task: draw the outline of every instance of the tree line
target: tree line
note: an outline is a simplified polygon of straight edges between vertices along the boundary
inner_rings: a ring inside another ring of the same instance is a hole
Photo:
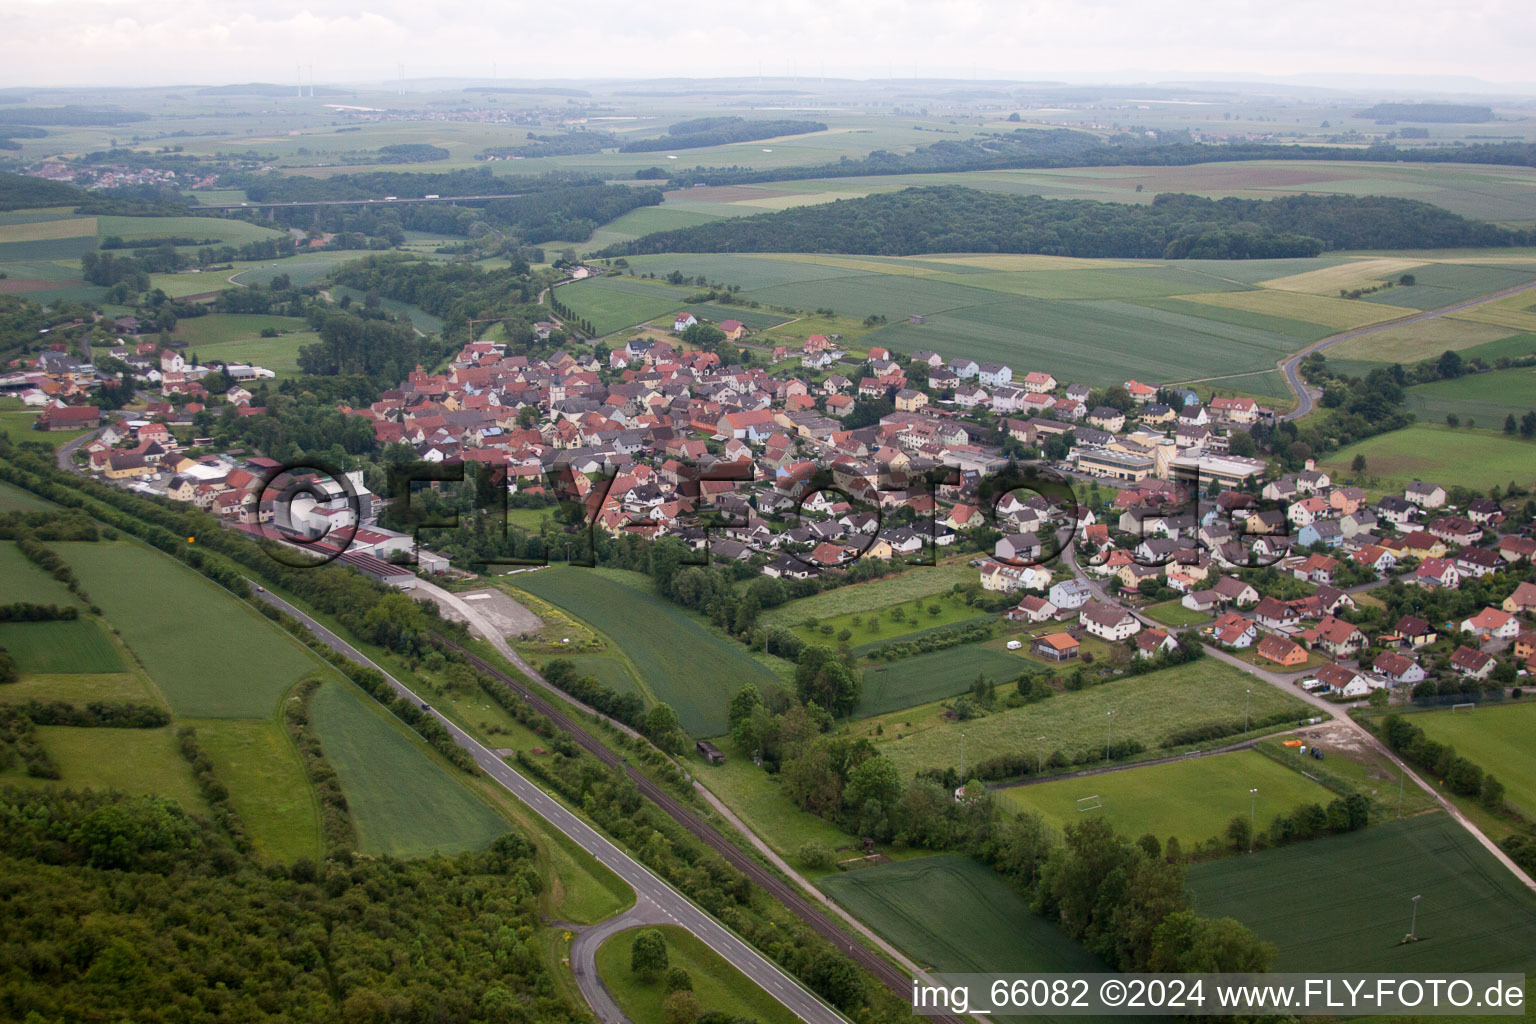
[[[748,119],[738,116],[719,116],[694,119],[670,125],[665,136],[626,142],[618,147],[620,152],[629,153],[661,152],[678,149],[699,148],[816,132],[827,131],[827,125],[821,122],[789,119]]]
[[[652,234],[607,248],[598,254],[605,257],[668,252],[828,252],[891,255],[962,251],[1051,254],[1079,257],[1162,258],[1254,258],[1313,256],[1327,249],[1404,248],[1529,245],[1531,233],[1470,220],[1426,203],[1389,197],[1297,196],[1268,200],[1218,199],[1166,194],[1145,205],[1007,195],[956,186],[930,186],[710,223]]]

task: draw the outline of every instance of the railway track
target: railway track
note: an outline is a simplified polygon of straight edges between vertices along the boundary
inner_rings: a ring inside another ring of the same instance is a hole
[[[816,932],[870,973],[904,1002],[910,1002],[912,978],[853,939],[791,885],[776,876],[719,833],[690,808],[607,747],[533,688],[523,685],[493,665],[453,641],[439,636],[439,641],[481,671],[503,683],[572,737],[580,747],[605,764],[622,769],[642,794]],[[962,1024],[961,1018],[953,1016],[934,1016],[926,1019],[944,1024]]]

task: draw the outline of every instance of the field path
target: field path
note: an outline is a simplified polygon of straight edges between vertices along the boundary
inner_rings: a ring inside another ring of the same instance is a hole
[[[1316,404],[1314,396],[1301,379],[1299,373],[1299,363],[1309,354],[1323,350],[1343,341],[1395,328],[1435,319],[1535,289],[1536,281],[1516,286],[1442,307],[1350,330],[1324,338],[1283,359],[1278,365],[1284,374],[1288,386],[1297,397],[1298,405],[1295,410],[1282,416],[1282,420],[1297,420],[1310,413]]]

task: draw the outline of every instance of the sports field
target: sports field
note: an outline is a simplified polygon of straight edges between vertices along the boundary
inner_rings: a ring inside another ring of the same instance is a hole
[[[980,673],[1001,687],[1033,667],[1015,655],[976,644],[969,644],[901,659],[893,662],[875,662],[863,671],[863,688],[860,701],[854,713],[858,717],[886,714],[933,701],[954,697],[969,690]]]
[[[23,601],[33,603],[80,607],[80,603],[63,584],[25,557],[13,541],[0,541],[0,603]]]
[[[121,541],[53,544],[162,691],[176,715],[197,718],[268,718],[274,713],[279,697],[304,675],[324,668],[323,663],[251,608],[174,560],[139,544]]]
[[[825,892],[924,967],[943,972],[1001,972],[1020,971],[1089,972],[1108,970],[1103,963],[1066,937],[1030,907],[1001,877],[980,862],[959,856],[946,855],[889,863],[826,877],[818,883]]]
[[[1536,443],[1484,429],[1453,429],[1440,425],[1417,423],[1408,427],[1372,437],[1333,453],[1319,465],[1337,480],[1361,477],[1350,469],[1357,454],[1366,458],[1365,487],[1373,495],[1398,491],[1415,480],[1432,481],[1444,486],[1461,485],[1481,492],[1496,484],[1506,486],[1511,479],[1527,487],[1536,481]]]
[[[1303,803],[1329,804],[1336,794],[1257,752],[1248,750],[1165,764],[1150,765],[1085,777],[1010,788],[998,793],[1013,808],[1036,810],[1059,828],[1092,816],[1107,818],[1119,832],[1133,837],[1150,832],[1163,841],[1175,834],[1186,849],[1221,834],[1232,817],[1254,815],[1261,830],[1272,817]],[[1097,801],[1099,809],[1079,810],[1079,800],[1086,807]],[[1249,789],[1260,791],[1251,807]]]
[[[215,776],[229,784],[230,802],[248,829],[257,855],[265,860],[288,863],[300,857],[318,858],[322,854],[319,814],[316,798],[303,767],[282,726],[273,721],[196,720],[182,723],[196,728],[198,744],[214,763]]]
[[[1280,949],[1275,971],[1389,972],[1530,971],[1536,966],[1536,897],[1445,813],[1433,812],[1355,832],[1197,865],[1189,870],[1188,881],[1199,914],[1237,918]],[[1399,944],[1409,930],[1415,895],[1421,896],[1417,922],[1418,943]]]
[[[121,672],[124,668],[121,658],[97,620],[91,617],[83,617],[72,621],[12,622],[0,623],[0,645],[11,653],[21,674],[88,674]]]
[[[1059,748],[1070,760],[1077,752],[1102,752],[1106,739],[1142,741],[1149,754],[1176,753],[1186,748],[1161,751],[1159,744],[1174,731],[1214,722],[1236,723],[1239,731],[1251,689],[1251,714],[1255,719],[1278,711],[1294,711],[1298,718],[1314,714],[1307,704],[1214,659],[1207,659],[1140,676],[1125,677],[1079,691],[1060,693],[1037,703],[962,723],[945,719],[936,703],[858,722],[857,734],[868,735],[895,764],[904,778],[923,768],[961,767],[960,734],[965,733],[965,762],[971,765],[1006,752],[1036,753],[1041,746],[1046,757]]]
[[[17,765],[0,774],[0,785],[81,789],[111,789],[133,794],[157,794],[170,798],[192,813],[207,814],[207,806],[199,793],[189,765],[179,753],[174,726],[151,729],[125,729],[37,726],[37,738],[62,773],[58,780],[31,779]]]
[[[329,681],[316,692],[311,705],[311,723],[344,788],[362,852],[372,854],[411,857],[483,848],[509,828],[504,820],[426,751],[425,745],[351,684]]]
[[[1414,714],[1408,720],[1422,729],[1430,739],[1453,745],[1457,751],[1497,777],[1506,787],[1506,800],[1529,817],[1536,818],[1536,734],[1536,703],[1493,705],[1452,712],[1448,710]]]
[[[609,638],[633,667],[642,686],[651,698],[668,703],[677,713],[684,729],[696,736],[713,736],[725,731],[725,706],[731,694],[748,681],[763,686],[775,682],[773,675],[736,644],[719,637],[683,609],[650,593],[650,581],[640,574],[613,570],[552,567],[505,578],[502,584],[527,591],[586,621]]]
[[[693,993],[703,1011],[719,1013],[740,1020],[754,1020],[762,1024],[792,1024],[799,1019],[782,1004],[685,929],[671,924],[660,928],[666,941],[669,969],[682,968],[691,978]],[[606,940],[596,953],[596,964],[603,983],[632,1024],[671,1024],[661,1006],[667,993],[661,978],[647,982],[630,970],[631,947],[636,934],[643,929],[621,931]]]
[[[1474,421],[1478,427],[1501,430],[1507,415],[1514,415],[1517,421],[1526,413],[1536,409],[1536,365],[1471,375],[1414,386],[1406,391],[1406,408],[1426,422],[1444,422],[1448,414],[1455,414],[1464,426]]]

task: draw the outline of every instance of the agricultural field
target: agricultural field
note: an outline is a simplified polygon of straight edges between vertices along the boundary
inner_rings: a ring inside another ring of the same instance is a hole
[[[782,1004],[685,929],[670,924],[659,928],[666,941],[669,968],[683,968],[691,978],[692,990],[704,1012],[715,1012],[737,1019],[750,1019],[765,1024],[793,1024],[798,1019]],[[632,1024],[668,1024],[661,1005],[667,993],[660,978],[648,983],[630,970],[631,945],[640,928],[615,933],[598,948],[595,961],[603,984]]]
[[[945,718],[939,705],[931,704],[858,722],[856,733],[868,736],[895,764],[904,778],[923,768],[960,768],[960,732],[965,734],[965,762],[973,765],[994,756],[1011,752],[1062,751],[1070,760],[1077,752],[1103,751],[1108,725],[1115,740],[1139,740],[1147,749],[1147,756],[1177,753],[1189,748],[1160,749],[1160,744],[1171,732],[1211,722],[1242,723],[1245,703],[1251,690],[1251,716],[1256,719],[1283,711],[1294,711],[1298,719],[1314,713],[1309,705],[1270,686],[1258,684],[1240,670],[1206,657],[1196,662],[1144,675],[1120,678],[1079,691],[1059,693],[1043,701],[962,723]]]
[[[247,605],[174,560],[135,542],[62,543],[51,546],[63,557],[165,695],[173,712],[182,717],[267,719],[275,712],[278,699],[297,680],[324,667],[322,662]]]
[[[189,763],[180,755],[174,726],[149,729],[37,726],[38,740],[59,767],[61,777],[55,781],[28,777],[18,764],[0,773],[0,786],[14,785],[32,788],[113,789],[132,794],[155,794],[167,797],[194,814],[207,814],[207,807],[198,790]]]
[[[309,330],[307,322],[297,318],[244,314],[210,314],[205,317],[179,320],[172,339],[186,341],[188,355],[195,355],[200,362],[220,361],[249,363],[273,370],[280,378],[298,375],[297,353],[300,347],[318,341],[318,334]],[[280,338],[261,337],[261,330],[271,328],[284,332]]]
[[[874,662],[864,669],[862,695],[854,714],[859,717],[887,714],[933,701],[954,697],[969,690],[979,674],[984,675],[1001,688],[1032,667],[1015,655],[978,644],[968,644],[905,658],[892,662]]]
[[[269,861],[289,863],[301,857],[320,858],[322,850],[318,802],[304,770],[283,727],[275,721],[194,720],[182,723],[196,728],[198,744],[213,762],[216,777],[231,783],[229,801],[249,830],[257,856]]]
[[[648,698],[671,704],[686,731],[695,736],[716,736],[725,730],[726,701],[743,683],[756,682],[760,687],[774,683],[776,678],[738,645],[715,634],[688,612],[650,592],[650,581],[640,574],[611,570],[553,567],[504,578],[501,584],[531,593],[582,619],[609,638],[628,661]]]
[[[1193,866],[1187,877],[1196,910],[1204,916],[1234,916],[1280,949],[1275,971],[1317,970],[1376,972],[1530,971],[1536,964],[1536,897],[1445,813],[1433,812],[1348,834],[1326,837],[1273,850]],[[1418,943],[1404,944],[1416,895],[1421,896],[1417,920]],[[1338,879],[1341,865],[1369,865],[1369,870],[1349,870],[1347,884],[1320,884],[1320,879]]]
[[[1372,437],[1333,453],[1319,465],[1337,480],[1363,478],[1361,482],[1372,497],[1398,491],[1415,480],[1431,480],[1444,486],[1461,485],[1481,492],[1496,484],[1502,487],[1514,480],[1527,487],[1536,481],[1536,443],[1484,429],[1452,429],[1444,426],[1417,423],[1405,428]],[[1353,473],[1350,467],[1357,454],[1367,459],[1364,474]]]
[[[910,568],[903,572],[868,582],[835,588],[807,597],[791,601],[763,612],[759,621],[765,626],[793,628],[808,618],[823,619],[842,614],[867,613],[905,602],[915,601],[951,591],[955,585],[975,582],[975,570],[962,564]]]
[[[824,878],[818,884],[826,893],[925,968],[943,972],[1094,972],[1108,969],[1097,958],[1068,939],[1029,906],[1001,877],[980,862],[952,854],[878,865]]]
[[[1247,750],[1163,764],[1149,765],[1091,776],[1012,787],[998,792],[1004,802],[1015,809],[1037,811],[1058,828],[1092,817],[1107,818],[1117,831],[1132,837],[1151,832],[1162,841],[1175,834],[1186,850],[1222,834],[1231,817],[1253,815],[1262,829],[1276,814],[1284,814],[1303,802],[1327,805],[1336,794],[1256,751]],[[1090,797],[1098,797],[1097,809],[1079,810],[1079,800],[1091,805]],[[1250,806],[1251,788],[1258,788],[1257,800]]]
[[[1536,818],[1536,745],[1531,741],[1536,732],[1536,704],[1486,706],[1467,711],[1440,711],[1414,714],[1409,720],[1422,729],[1429,738],[1455,746],[1457,751],[1499,778],[1506,788],[1506,801],[1530,817]]]
[[[0,645],[11,653],[21,674],[38,675],[120,673],[126,666],[99,622],[94,617],[84,616],[73,621],[13,622],[0,623]]]
[[[664,282],[635,278],[605,276],[557,288],[555,295],[579,317],[590,321],[598,335],[604,335],[683,308],[688,295],[696,292],[694,288],[673,286]]]
[[[0,604],[18,601],[80,607],[81,602],[58,580],[25,557],[13,541],[0,541],[0,580],[4,581],[0,589]]]
[[[895,604],[863,612],[850,612],[817,621],[815,625],[806,625],[810,617],[794,625],[791,631],[804,640],[812,643],[833,644],[839,642],[840,633],[846,629],[851,635],[846,642],[856,645],[873,644],[916,632],[949,625],[966,620],[990,616],[969,605],[951,592],[913,600],[911,604]],[[938,614],[931,613],[936,607]]]
[[[585,676],[589,675],[597,679],[599,683],[611,690],[621,693],[630,692],[641,692],[630,670],[621,659],[609,657],[588,655],[569,658],[579,675]]]
[[[284,230],[233,218],[213,216],[157,217],[103,216],[96,218],[98,235],[103,238],[115,236],[127,242],[166,237],[187,237],[202,240],[214,240],[221,245],[236,245],[256,241],[264,241],[287,234]],[[184,252],[197,247],[182,247]]]
[[[1444,422],[1447,415],[1456,414],[1464,426],[1473,423],[1491,429],[1501,429],[1506,417],[1513,414],[1518,421],[1527,411],[1536,410],[1536,367],[1521,367],[1471,375],[1414,386],[1406,390],[1406,408],[1426,422]]]
[[[507,822],[454,776],[453,771],[432,757],[423,743],[349,683],[329,681],[314,694],[310,721],[345,790],[361,851],[371,854],[410,857],[483,848],[508,829]]]

